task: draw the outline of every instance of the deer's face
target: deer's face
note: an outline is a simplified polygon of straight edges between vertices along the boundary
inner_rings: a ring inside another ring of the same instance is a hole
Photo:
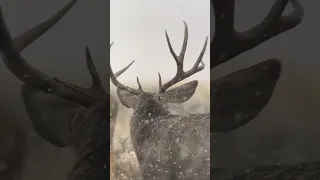
[[[163,93],[157,93],[141,92],[141,93],[137,95],[129,93],[125,91],[119,89],[117,90],[119,98],[121,103],[128,108],[132,108],[137,109],[153,106],[158,106],[160,105],[164,107],[168,107],[167,104],[172,103],[182,103],[190,99],[193,95],[194,94],[198,84],[198,81],[192,81],[187,83],[186,83]]]

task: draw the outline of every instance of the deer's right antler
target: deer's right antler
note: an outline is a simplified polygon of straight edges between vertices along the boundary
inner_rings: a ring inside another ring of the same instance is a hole
[[[72,0],[64,7],[54,15],[50,18],[44,22],[41,23],[13,39],[13,43],[15,47],[18,51],[22,51],[24,49],[34,41],[36,40],[46,32],[64,17],[64,16],[74,5],[78,0]]]
[[[296,0],[276,0],[272,7],[263,21],[254,27],[244,32],[237,32],[234,27],[234,20],[235,0],[211,0],[214,8],[215,20],[215,30],[213,39],[211,45],[211,58],[215,60],[210,63],[211,69],[237,56],[238,55],[255,47],[271,38],[276,36],[297,26],[301,21],[304,14],[304,10],[300,3]],[[281,16],[286,7],[289,1],[292,5],[294,9],[291,13],[285,16]]]
[[[186,71],[184,71],[183,67],[184,59],[186,51],[188,39],[188,28],[186,23],[184,21],[185,30],[184,35],[184,39],[181,51],[179,55],[178,54],[177,56],[172,47],[167,31],[165,31],[166,38],[169,48],[170,52],[174,58],[175,61],[177,66],[177,72],[175,76],[170,80],[166,83],[162,85],[162,82],[160,73],[158,74],[159,76],[159,91],[160,93],[164,93],[168,88],[175,84],[204,69],[205,68],[205,64],[202,60],[204,54],[207,46],[208,37],[207,36],[203,47],[197,60],[194,65],[190,70]]]
[[[124,91],[128,92],[132,94],[139,95],[142,91],[143,93],[143,90],[138,77],[137,76],[137,81],[139,88],[137,89],[131,88],[123,84],[119,81],[117,79],[117,73],[113,73],[113,71],[111,67],[111,64],[109,63],[110,78],[113,84],[118,88]],[[134,63],[134,59],[129,65],[124,68],[125,69],[127,69]],[[112,48],[113,43],[111,43],[110,48],[111,50],[111,46]],[[121,71],[122,70],[118,71],[121,72]]]
[[[103,89],[101,79],[96,70],[93,64],[89,48],[86,48],[86,59],[88,68],[92,78],[92,86],[89,88],[84,88],[64,82],[54,77],[51,77],[30,66],[24,57],[20,53],[24,48],[43,34],[61,19],[78,0],[72,0],[63,8],[56,13],[52,17],[16,38],[12,39],[9,32],[6,24],[4,20],[2,12],[0,7],[0,51],[7,67],[15,76],[26,84],[36,88],[55,95],[75,103],[88,107],[94,104],[98,101],[102,101],[105,99],[109,99],[109,95]],[[129,68],[130,65],[116,73],[116,77],[120,75]]]
[[[188,28],[186,23],[184,21],[185,28],[184,39],[181,52],[180,52],[179,56],[175,53],[171,45],[171,43],[168,35],[167,32],[165,32],[168,45],[171,53],[174,58],[177,65],[177,72],[175,76],[171,80],[164,84],[162,84],[161,76],[159,72],[158,74],[159,78],[159,91],[160,93],[164,93],[167,89],[173,85],[194,74],[204,69],[205,65],[202,60],[205,51],[207,46],[208,37],[207,36],[204,45],[196,62],[194,65],[190,70],[186,71],[183,70],[184,57],[186,52],[187,45],[188,39]],[[138,76],[137,79],[137,83],[139,87],[138,89],[131,88],[125,85],[118,81],[112,70],[111,66],[111,64],[109,68],[110,74],[110,78],[113,84],[120,89],[124,91],[128,92],[132,94],[138,95],[142,92],[144,92],[141,85]],[[113,43],[110,46],[111,49]],[[134,62],[135,61],[133,61],[130,65]]]

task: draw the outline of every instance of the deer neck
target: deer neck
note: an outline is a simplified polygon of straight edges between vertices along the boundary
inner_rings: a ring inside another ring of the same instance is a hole
[[[86,137],[82,140],[82,144],[75,148],[76,152],[76,161],[72,169],[72,172],[69,173],[70,179],[77,179],[81,177],[86,177],[86,180],[97,179],[105,179],[109,177],[106,168],[110,161],[107,150],[109,148],[110,140],[108,137],[109,135],[109,122],[108,118],[102,118],[102,116],[97,116],[90,122],[91,128],[86,130]],[[103,110],[103,108],[96,108],[95,111],[100,112],[99,110]],[[94,168],[94,171],[90,170]]]
[[[142,129],[152,125],[155,122],[152,120],[155,120],[161,116],[171,115],[170,114],[170,112],[161,104],[152,101],[150,102],[144,104],[144,105],[134,109],[134,112],[131,118],[131,131],[138,131]]]

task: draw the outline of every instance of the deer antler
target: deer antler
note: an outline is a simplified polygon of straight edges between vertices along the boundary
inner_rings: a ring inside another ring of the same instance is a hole
[[[61,19],[78,0],[72,0],[72,1],[50,18],[44,22],[40,24],[13,40],[11,37],[6,24],[4,20],[2,12],[0,7],[0,51],[4,58],[4,61],[8,69],[20,80],[29,85],[39,89],[58,96],[65,99],[82,105],[88,107],[94,104],[97,100],[101,101],[104,98],[109,99],[107,93],[95,93],[103,90],[100,76],[98,74],[93,64],[89,50],[89,48],[86,48],[86,59],[88,68],[93,80],[91,88],[84,88],[74,85],[66,83],[54,77],[51,77],[30,66],[20,53],[20,51],[40,36]],[[116,73],[116,76],[121,75],[125,70],[129,68],[130,65]]]
[[[203,47],[197,60],[194,65],[190,70],[186,71],[183,70],[183,67],[184,59],[186,51],[188,39],[188,28],[186,23],[184,21],[185,30],[184,35],[184,39],[181,51],[178,57],[171,46],[171,43],[166,30],[165,32],[166,38],[170,51],[170,52],[174,58],[177,66],[177,72],[175,76],[169,81],[166,83],[162,85],[162,82],[160,73],[158,73],[159,79],[159,91],[160,93],[164,93],[167,89],[173,85],[202,70],[206,67],[202,59],[207,46],[208,37],[207,36]],[[199,66],[200,62],[202,64]]]
[[[276,0],[274,4],[262,22],[251,29],[244,32],[237,32],[234,27],[234,18],[235,0],[211,0],[213,4],[215,16],[215,31],[213,40],[211,44],[211,48],[210,55],[215,60],[210,63],[211,69],[237,56],[238,55],[255,47],[271,38],[276,36],[295,27],[301,22],[304,12],[303,8],[297,0]],[[283,12],[288,3],[290,1],[294,9],[289,15],[283,16],[282,15]]]
[[[92,60],[92,57],[90,51],[88,47],[86,47],[85,51],[86,57],[86,61],[89,72],[92,78],[92,83],[91,88],[96,89],[103,89],[102,81],[100,76],[97,71]]]
[[[114,74],[112,68],[111,69],[111,64],[109,64],[110,78],[113,84],[118,88],[122,90],[133,94],[138,95],[142,92],[143,92],[143,90],[138,77],[137,78],[137,83],[139,87],[139,89],[137,89],[131,88],[123,84],[117,80],[117,74],[118,73]],[[126,68],[130,67],[134,62],[134,60],[126,67]],[[111,43],[110,48],[111,50],[111,48],[113,44],[114,43]]]
[[[50,18],[44,22],[40,24],[25,32],[17,37],[16,36],[13,40],[13,43],[15,47],[18,51],[21,51],[42,35],[48,30],[52,27],[58,22],[59,22],[62,17],[73,7],[75,3],[79,1],[80,0],[72,0],[64,7]]]

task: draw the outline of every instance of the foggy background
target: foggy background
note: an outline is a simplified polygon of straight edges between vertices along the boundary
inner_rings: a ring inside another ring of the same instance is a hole
[[[115,42],[111,52],[112,67],[115,71],[135,59],[134,65],[120,79],[124,82],[134,81],[136,75],[140,76],[142,86],[148,81],[155,81],[159,70],[164,77],[173,75],[174,69],[169,70],[174,63],[165,41],[164,30],[168,31],[173,47],[179,51],[181,46],[183,35],[183,20],[187,21],[189,28],[189,41],[186,61],[190,66],[199,53],[204,42],[205,36],[209,33],[205,12],[209,13],[209,2],[199,1],[165,1],[153,2],[145,1],[133,4],[128,1],[111,1],[111,5],[120,8],[111,18],[111,23],[119,19],[113,26],[118,26],[119,30],[111,28],[111,40],[108,36],[108,1],[86,1],[82,0],[76,4],[65,17],[47,33],[23,52],[30,64],[48,74],[78,85],[90,86],[90,77],[85,65],[84,50],[85,46],[89,44],[97,68],[105,82],[109,81],[105,69],[108,64],[108,51],[110,42]],[[302,1],[305,12],[305,16],[301,24],[294,29],[284,33],[252,50],[245,53],[231,61],[220,66],[211,71],[211,80],[215,78],[270,58],[280,58],[283,64],[283,71],[272,98],[261,114],[252,122],[233,132],[217,136],[212,157],[215,166],[231,168],[244,168],[256,165],[272,164],[280,162],[288,163],[300,160],[312,161],[320,159],[320,146],[317,139],[320,134],[319,129],[320,82],[318,80],[320,63],[318,49],[318,36],[319,28],[316,22],[319,15],[317,11],[318,1]],[[1,65],[0,74],[0,99],[1,105],[12,109],[12,114],[0,114],[1,120],[18,121],[24,125],[29,133],[29,139],[30,145],[23,180],[46,179],[50,180],[63,179],[72,164],[72,153],[70,149],[59,149],[51,145],[32,133],[33,131],[21,101],[20,90],[21,83],[6,70],[5,66]],[[13,36],[20,34],[34,25],[44,20],[66,4],[68,0],[31,0],[27,1],[17,0],[2,0],[0,4],[10,31]],[[238,30],[245,30],[260,22],[265,16],[274,1],[254,0],[239,0],[236,4],[236,26]],[[153,7],[142,12],[140,7]],[[205,69],[197,78],[205,77]],[[146,64],[148,68],[139,69]],[[149,22],[143,25],[143,21],[139,19]],[[208,51],[204,60],[208,59]],[[134,26],[133,21],[140,25]],[[135,34],[129,40],[130,34]],[[147,72],[150,67],[152,72]]]
[[[320,147],[318,139],[320,133],[319,129],[320,125],[320,113],[319,109],[320,101],[320,84],[319,77],[320,57],[319,50],[319,28],[316,18],[319,14],[316,8],[319,4],[315,1],[300,1],[305,11],[305,15],[301,24],[294,29],[284,33],[222,65],[212,70],[211,71],[211,80],[237,70],[257,63],[270,58],[279,58],[283,64],[283,70],[272,97],[269,103],[256,119],[246,125],[232,132],[217,135],[211,140],[213,144],[211,156],[213,162],[212,166],[233,169],[241,169],[256,166],[284,163],[291,163],[299,161],[316,161],[320,160]],[[274,1],[254,0],[238,0],[236,4],[236,27],[238,31],[243,31],[252,27],[261,21],[266,15]],[[290,2],[286,12],[290,12],[292,9]],[[210,21],[214,24],[214,18]]]

